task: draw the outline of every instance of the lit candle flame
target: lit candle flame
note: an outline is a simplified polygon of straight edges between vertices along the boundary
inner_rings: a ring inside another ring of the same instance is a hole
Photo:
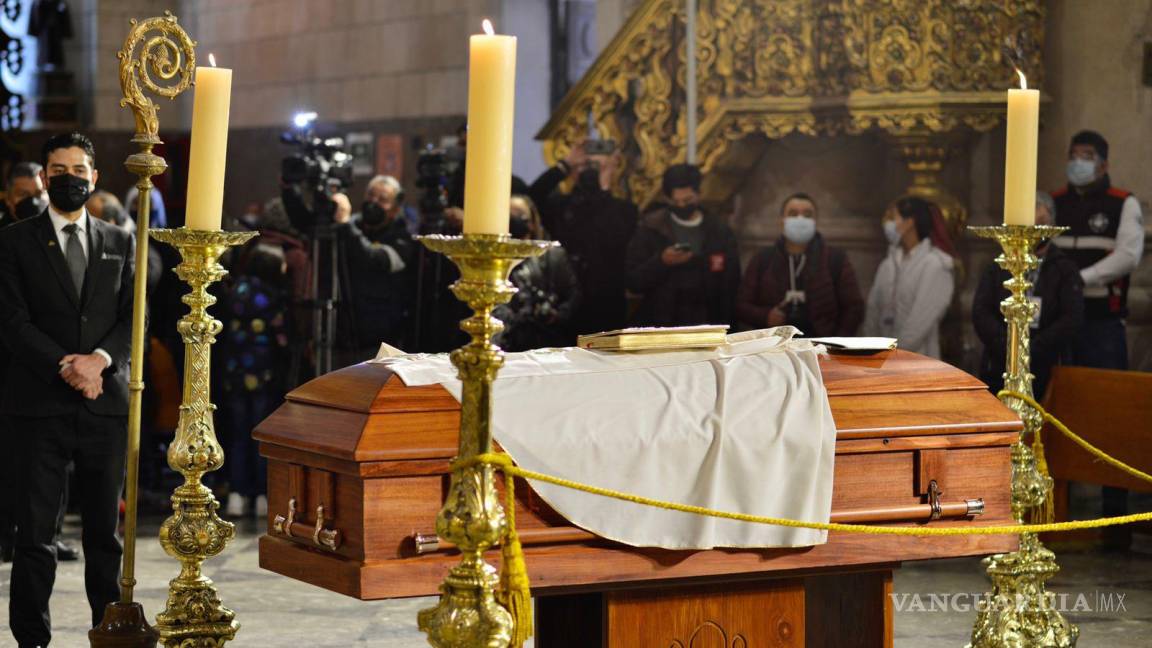
[[[209,57],[209,62],[212,67],[216,67],[217,65],[214,56],[214,54],[210,53],[208,59]]]
[[[484,32],[490,36],[494,35],[494,29],[492,24],[489,19],[485,18],[482,23]]]
[[[1019,77],[1020,81],[1020,88],[1026,90],[1027,86],[1026,78],[1023,72],[1017,67],[1015,70]]]

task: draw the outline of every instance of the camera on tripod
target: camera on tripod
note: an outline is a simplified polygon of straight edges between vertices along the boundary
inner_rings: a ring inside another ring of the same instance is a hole
[[[330,202],[331,196],[350,187],[353,181],[352,156],[343,150],[344,142],[342,138],[321,138],[316,136],[313,125],[318,113],[298,113],[294,118],[295,129],[281,133],[281,143],[297,147],[297,151],[282,159],[281,176],[283,184],[304,193],[311,192],[314,197],[314,207],[306,213],[291,214],[295,226],[306,231],[316,224],[330,222],[333,210],[324,208],[321,203]]]
[[[285,211],[291,224],[309,242],[310,282],[304,303],[310,310],[309,318],[312,328],[312,358],[316,376],[332,371],[334,350],[337,337],[337,315],[350,290],[341,253],[335,217],[337,205],[333,197],[352,185],[352,157],[343,150],[344,143],[341,138],[321,138],[316,135],[313,124],[317,116],[316,112],[298,113],[293,120],[295,129],[281,134],[281,142],[297,147],[297,151],[283,159],[281,169],[282,184],[281,197]]]
[[[457,148],[434,148],[430,145],[419,154],[416,164],[417,170],[416,186],[424,190],[419,206],[423,219],[421,230],[425,233],[441,233],[444,228],[443,212],[449,205],[449,188],[463,161],[462,153]]]

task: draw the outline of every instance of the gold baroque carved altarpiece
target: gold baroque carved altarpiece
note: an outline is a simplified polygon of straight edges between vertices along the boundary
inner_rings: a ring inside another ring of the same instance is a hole
[[[913,176],[909,192],[937,201],[956,230],[967,220],[963,205],[940,186],[939,174],[952,150],[968,133],[991,130],[1004,118],[1006,89],[1017,84],[1016,74],[1002,52],[1006,41],[1017,45],[1023,70],[1034,85],[1042,83],[1041,52],[1044,14],[1043,0],[700,0],[697,21],[698,161],[706,172],[705,199],[714,202],[727,200],[762,153],[764,142],[794,133],[818,136],[880,132],[887,136]],[[599,136],[615,140],[623,148],[625,170],[617,190],[643,206],[658,196],[660,175],[667,165],[686,159],[685,25],[684,0],[644,0],[578,84],[572,88],[539,135],[550,163],[562,157],[588,130],[589,116]]]

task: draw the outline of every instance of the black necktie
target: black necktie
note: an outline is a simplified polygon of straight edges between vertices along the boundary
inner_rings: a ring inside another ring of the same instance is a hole
[[[66,259],[69,270],[78,295],[82,294],[87,263],[83,247],[79,238],[78,226],[73,223],[65,226],[63,230],[68,236],[66,248]]]

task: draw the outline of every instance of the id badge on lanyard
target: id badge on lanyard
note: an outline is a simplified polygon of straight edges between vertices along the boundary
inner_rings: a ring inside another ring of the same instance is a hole
[[[1031,303],[1035,305],[1035,309],[1033,313],[1033,316],[1030,322],[1030,328],[1034,329],[1038,329],[1040,325],[1040,319],[1042,308],[1042,297],[1031,295],[1027,297]]]
[[[1026,297],[1030,303],[1034,305],[1033,315],[1030,324],[1030,329],[1038,329],[1040,325],[1040,320],[1042,309],[1042,298],[1035,293],[1039,279],[1039,274],[1038,270],[1034,270],[1028,273],[1027,279],[1030,284],[1026,293]]]

